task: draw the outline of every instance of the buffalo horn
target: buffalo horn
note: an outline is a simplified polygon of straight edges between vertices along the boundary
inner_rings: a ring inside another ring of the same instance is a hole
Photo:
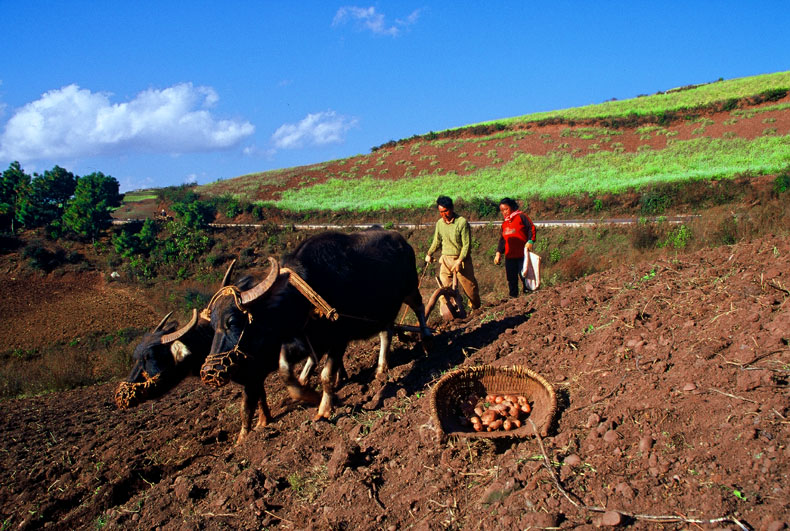
[[[236,262],[235,258],[230,264],[226,272],[222,281],[221,287],[225,287],[225,286],[229,285],[230,278],[231,274]]]
[[[165,315],[164,317],[155,328],[154,328],[152,332],[154,333],[159,331],[162,329],[173,312],[172,311]]]
[[[252,288],[241,293],[241,301],[242,305],[249,304],[265,294],[272,286],[276,280],[279,274],[279,265],[275,259],[271,257],[268,258],[271,268],[267,278]]]
[[[182,328],[171,333],[163,335],[161,338],[161,344],[167,344],[179,339],[193,328],[197,322],[198,314],[197,309],[193,309],[192,319]]]

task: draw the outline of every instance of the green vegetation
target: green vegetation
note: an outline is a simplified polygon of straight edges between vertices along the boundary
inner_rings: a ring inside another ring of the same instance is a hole
[[[96,172],[80,178],[77,182],[73,198],[69,201],[63,216],[63,225],[78,235],[93,240],[111,225],[111,210],[120,205],[119,184],[117,180],[100,172]]]
[[[520,155],[500,168],[483,168],[474,174],[465,176],[433,174],[388,182],[386,196],[381,195],[381,181],[364,177],[354,181],[335,179],[314,186],[286,191],[274,206],[286,210],[298,211],[321,210],[348,210],[365,211],[396,208],[424,208],[434,203],[437,189],[453,189],[456,197],[464,198],[513,196],[546,198],[622,192],[658,183],[669,183],[689,180],[730,178],[741,172],[770,173],[785,170],[790,159],[790,136],[766,136],[753,139],[715,139],[704,137],[683,141],[670,141],[666,149],[630,153],[594,152],[582,157],[552,152],[548,156]]]
[[[389,184],[386,198],[381,197],[380,183],[370,171],[362,174],[359,167],[371,156],[353,157],[333,162],[349,163],[350,171],[328,176],[331,182],[309,187],[310,178],[295,189],[285,190],[280,200],[267,204],[287,210],[359,211],[400,208],[421,208],[429,205],[437,187],[456,189],[456,196],[468,200],[477,197],[512,195],[523,197],[553,197],[592,193],[618,193],[630,188],[638,189],[648,182],[669,182],[687,179],[729,178],[740,172],[762,173],[780,171],[787,165],[787,138],[773,127],[766,127],[763,132],[766,142],[739,139],[725,131],[723,140],[714,140],[703,136],[711,121],[700,114],[705,108],[731,112],[733,117],[726,124],[764,112],[788,110],[790,104],[782,103],[755,108],[750,105],[780,100],[790,92],[790,75],[789,71],[683,87],[653,95],[574,108],[537,113],[476,124],[388,143],[373,150],[385,147],[401,151],[407,141],[411,157],[419,157],[422,147],[458,150],[459,146],[472,145],[482,149],[488,141],[503,146],[507,138],[522,138],[536,132],[506,129],[515,124],[561,120],[570,124],[586,120],[600,120],[601,126],[565,128],[559,136],[596,140],[583,157],[572,157],[579,152],[561,152],[569,146],[565,143],[545,157],[522,155],[500,168],[480,168],[469,162],[464,170],[478,172],[463,177],[443,173],[440,168],[405,172],[404,178]],[[625,153],[620,143],[614,142],[623,126],[634,127],[645,140],[658,135],[667,136],[668,149],[654,150],[645,144],[636,154]],[[244,176],[234,179],[233,193],[247,187],[285,185],[288,169]],[[678,131],[668,131],[663,125],[676,120],[689,120],[699,125],[694,130],[699,142],[673,140]],[[225,181],[200,187],[201,193],[217,196],[228,191]],[[493,149],[486,152],[492,164],[502,162]],[[473,138],[446,138],[461,131],[477,136]],[[320,166],[310,166],[303,171],[320,171]],[[399,163],[413,168],[411,161],[400,159]],[[482,155],[482,151],[473,149],[466,152]],[[611,150],[602,151],[602,145],[609,145]]]
[[[777,195],[782,194],[790,190],[790,173],[784,172],[776,177],[773,187],[774,191]]]
[[[153,199],[157,199],[159,196],[157,192],[153,190],[137,190],[139,191],[127,192],[124,196],[124,202],[138,202]]]
[[[0,399],[32,395],[69,389],[80,386],[95,384],[125,375],[129,369],[129,345],[138,341],[146,330],[134,328],[125,328],[109,334],[97,332],[88,336],[76,337],[68,341],[30,350],[12,350],[0,351]]]
[[[35,173],[31,176],[25,173],[18,162],[13,162],[3,173],[0,182],[0,230],[9,230],[13,233],[20,228],[31,229],[46,227],[50,237],[56,239],[63,235],[94,240],[111,225],[111,211],[120,205],[119,183],[115,178],[96,172],[82,177],[76,176],[57,165],[40,175]]]
[[[196,194],[190,190],[181,201],[171,204],[171,208],[176,214],[176,219],[168,222],[161,226],[150,219],[141,224],[124,226],[112,238],[112,243],[117,253],[128,262],[128,271],[134,275],[143,278],[153,278],[164,271],[178,278],[186,278],[192,264],[202,259],[212,246],[212,240],[207,232],[208,225],[214,218],[215,205],[211,202],[200,200]]]
[[[714,82],[687,89],[670,90],[665,93],[618,101],[614,101],[574,108],[536,113],[473,125],[486,125],[498,123],[507,124],[526,122],[534,122],[548,119],[559,118],[570,120],[581,120],[599,118],[611,118],[635,116],[660,116],[665,112],[680,111],[717,104],[726,105],[734,99],[760,97],[764,102],[782,98],[790,88],[790,71]]]

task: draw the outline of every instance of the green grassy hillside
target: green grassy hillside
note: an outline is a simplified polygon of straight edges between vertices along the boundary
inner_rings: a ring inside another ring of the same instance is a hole
[[[676,89],[649,96],[522,116],[478,124],[385,144],[372,153],[312,166],[259,173],[201,186],[202,195],[229,195],[252,199],[260,204],[288,211],[367,212],[394,209],[423,209],[432,204],[439,191],[463,200],[512,196],[521,199],[614,194],[658,184],[696,180],[729,179],[739,175],[774,174],[790,168],[790,72],[781,72]]]
[[[778,96],[782,98],[790,87],[790,71],[747,77],[673,89],[653,95],[618,101],[614,101],[574,108],[536,113],[484,123],[482,124],[498,123],[538,122],[542,120],[560,118],[568,120],[602,119],[635,116],[661,116],[667,113],[711,106],[734,109],[739,100],[753,98],[755,102],[769,100]]]

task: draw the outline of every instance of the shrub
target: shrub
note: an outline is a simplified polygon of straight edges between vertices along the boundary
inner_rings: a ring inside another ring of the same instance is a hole
[[[265,207],[260,204],[254,204],[251,208],[251,214],[254,219],[259,220],[263,220],[265,217]]]
[[[640,199],[640,209],[643,214],[654,215],[663,213],[670,205],[672,201],[666,190],[655,188],[651,188],[651,189],[643,193]]]
[[[208,201],[203,201],[199,199],[198,195],[193,192],[189,192],[180,202],[173,203],[171,207],[178,217],[189,229],[196,230],[201,230],[206,228],[211,221],[213,221],[216,210],[214,204]]]
[[[136,255],[143,255],[148,256],[152,250],[157,246],[157,240],[158,226],[153,220],[148,219],[142,224],[130,224],[125,226],[116,234],[112,236],[111,241],[117,253],[121,256],[128,259]]]
[[[593,210],[596,212],[600,212],[603,208],[603,202],[600,198],[596,198],[593,203]]]
[[[189,289],[184,293],[183,300],[183,309],[190,311],[196,309],[200,310],[206,307],[210,301],[212,296],[203,292],[193,289]]]
[[[23,257],[29,260],[29,265],[33,268],[48,273],[66,263],[76,263],[84,258],[79,252],[72,252],[67,255],[63,248],[58,248],[53,251],[46,248],[37,241],[33,241],[26,246],[23,250]]]
[[[194,195],[194,191],[191,189],[196,187],[198,183],[190,183],[177,186],[173,186],[157,189],[156,193],[159,200],[165,202],[169,203],[182,202],[190,194]]]
[[[676,249],[684,249],[688,244],[691,238],[691,230],[685,225],[681,225],[668,233],[666,238],[657,245],[660,247],[672,247]]]
[[[496,217],[499,211],[498,203],[492,199],[487,197],[483,198],[476,197],[470,201],[468,206],[469,210],[475,213],[478,219],[485,219],[493,217]]]
[[[225,217],[231,219],[243,213],[244,209],[239,200],[230,194],[225,194],[215,199],[214,198],[213,203],[216,210],[222,212]]]
[[[784,194],[790,187],[790,173],[784,172],[776,177],[773,183],[773,190],[776,195]]]

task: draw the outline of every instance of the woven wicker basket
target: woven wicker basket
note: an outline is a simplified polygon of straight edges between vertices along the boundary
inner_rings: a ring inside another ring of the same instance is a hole
[[[532,407],[532,411],[528,418],[532,420],[541,436],[546,436],[556,413],[557,401],[553,387],[542,377],[530,369],[516,366],[512,367],[475,366],[458,369],[443,376],[434,387],[431,402],[434,423],[442,436],[477,437],[487,438],[510,437],[528,437],[534,434],[531,423],[526,422],[519,428],[509,431],[476,432],[470,427],[463,426],[459,420],[462,415],[460,405],[471,397],[483,397],[489,394],[508,394],[525,396]]]

